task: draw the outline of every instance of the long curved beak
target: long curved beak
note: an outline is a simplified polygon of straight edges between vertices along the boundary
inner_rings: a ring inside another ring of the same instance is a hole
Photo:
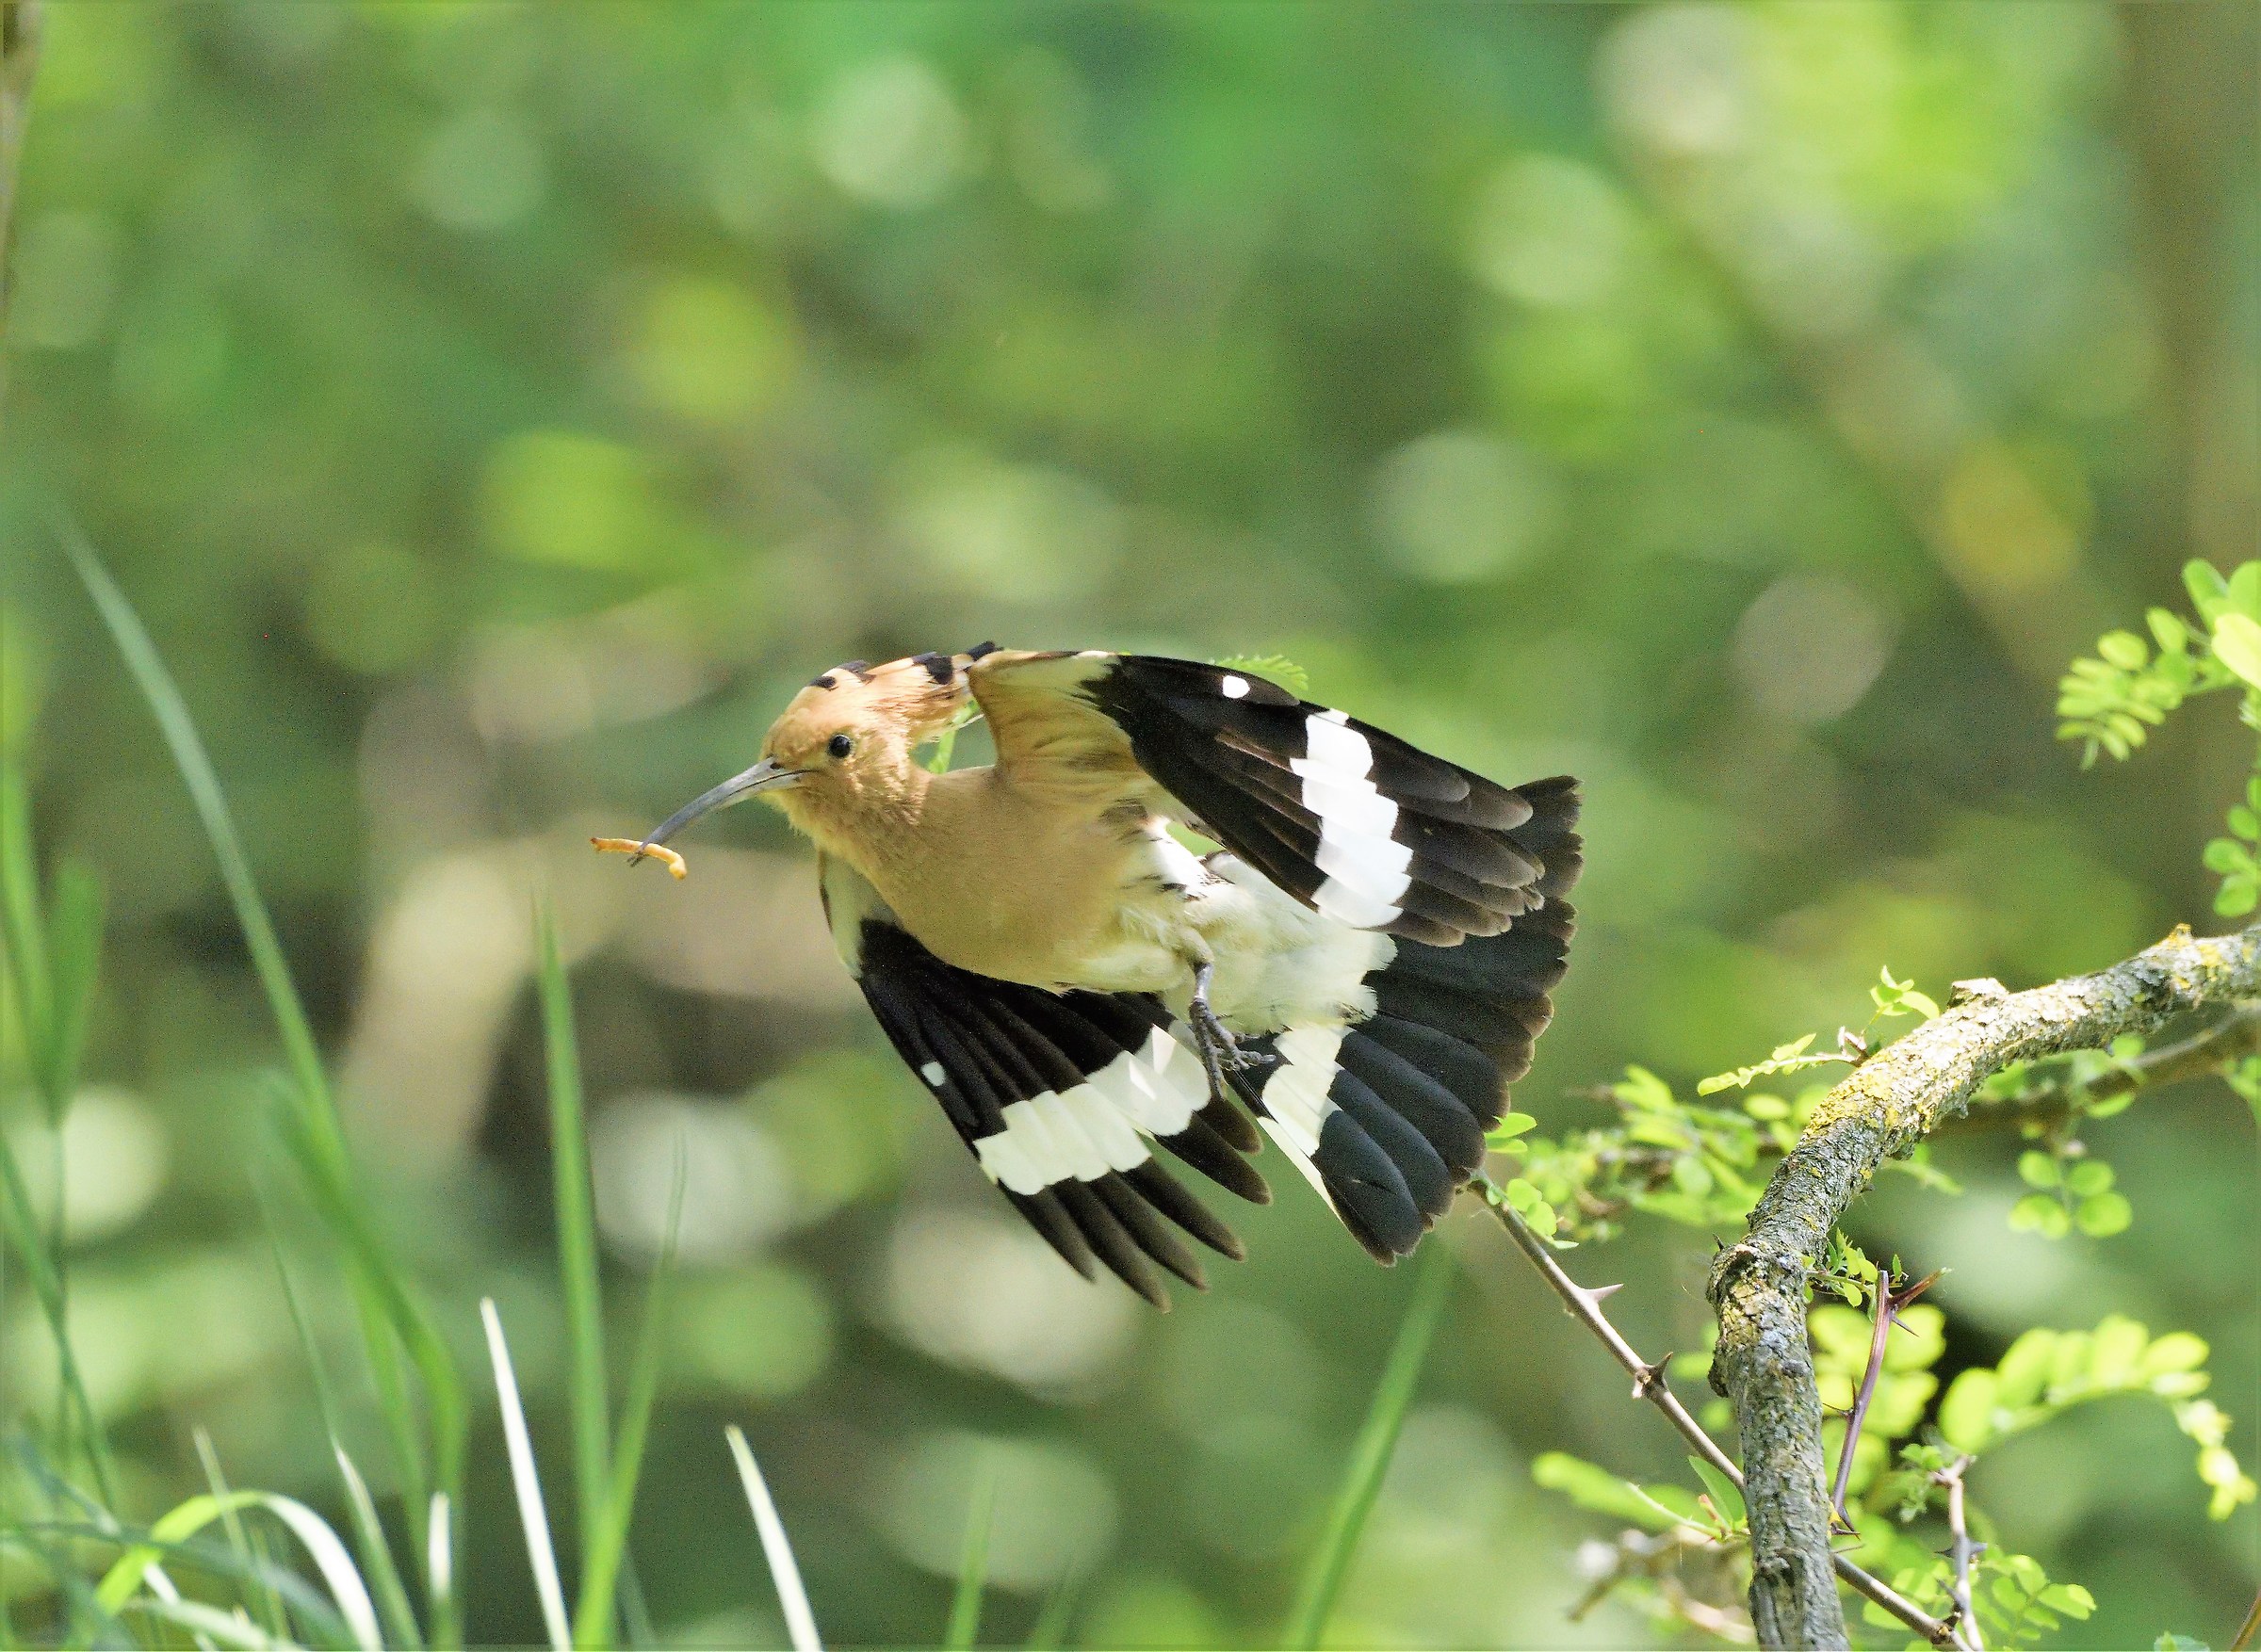
[[[762,791],[788,788],[799,783],[801,771],[783,768],[773,759],[764,758],[754,766],[704,793],[675,812],[643,839],[637,851],[629,857],[631,865],[641,857],[643,850],[664,843],[677,831],[702,816],[735,803]]]

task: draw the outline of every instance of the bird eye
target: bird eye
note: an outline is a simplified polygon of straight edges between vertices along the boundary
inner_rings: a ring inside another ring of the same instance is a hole
[[[848,757],[853,748],[853,741],[847,734],[835,734],[827,743],[827,750],[830,755],[837,759]]]

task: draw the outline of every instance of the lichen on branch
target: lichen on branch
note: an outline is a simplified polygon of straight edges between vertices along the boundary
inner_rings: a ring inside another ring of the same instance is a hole
[[[2235,934],[2199,939],[2182,927],[2161,943],[2107,969],[2012,995],[1985,986],[1862,1063],[1818,1104],[1749,1218],[1747,1236],[1716,1259],[1708,1291],[1720,1323],[1712,1384],[1732,1401],[1742,1443],[1752,1549],[1751,1615],[1762,1645],[1839,1647],[1848,1644],[1834,1574],[1819,1400],[1806,1328],[1808,1286],[1833,1228],[1879,1167],[1961,1112],[1985,1078],[2014,1062],[2104,1046],[2126,1033],[2153,1037],[2184,1013],[2261,996],[2261,925]]]

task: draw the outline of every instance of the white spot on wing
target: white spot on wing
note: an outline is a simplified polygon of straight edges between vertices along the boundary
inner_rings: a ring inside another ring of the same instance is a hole
[[[940,1062],[930,1061],[919,1066],[919,1076],[933,1088],[941,1088],[947,1080],[946,1071]]]
[[[1223,678],[1221,688],[1223,694],[1229,699],[1238,699],[1245,697],[1250,692],[1250,684],[1240,676],[1228,674]]]

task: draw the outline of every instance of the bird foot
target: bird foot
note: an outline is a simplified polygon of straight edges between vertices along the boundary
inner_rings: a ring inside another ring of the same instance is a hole
[[[1211,1102],[1224,1103],[1228,1093],[1227,1074],[1242,1072],[1257,1064],[1254,1059],[1241,1050],[1233,1034],[1223,1025],[1209,1002],[1208,991],[1212,966],[1203,965],[1196,972],[1196,987],[1187,1007],[1187,1021],[1209,1082]]]

